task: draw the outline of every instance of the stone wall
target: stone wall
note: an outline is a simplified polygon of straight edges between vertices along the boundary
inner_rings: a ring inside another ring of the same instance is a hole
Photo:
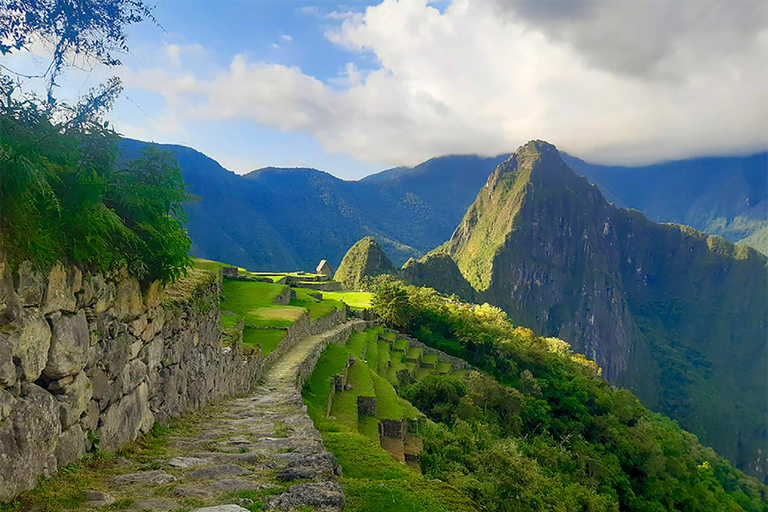
[[[211,273],[193,270],[188,277],[164,291],[157,283],[142,290],[138,281],[124,274],[108,276],[86,274],[76,267],[55,266],[49,273],[36,272],[26,263],[12,273],[0,253],[0,502],[11,499],[21,491],[33,487],[39,475],[50,475],[95,448],[110,451],[122,447],[158,422],[200,407],[213,400],[244,393],[260,378],[267,361],[260,353],[244,354],[241,337],[222,348],[219,314],[220,280]]]
[[[406,335],[398,334],[397,339],[407,339],[409,343],[409,347],[422,347],[423,349],[422,355],[438,355],[438,362],[444,362],[451,363],[454,370],[469,370],[473,368],[468,362],[462,359],[451,356],[439,350],[432,348],[412,337]]]
[[[271,301],[275,304],[282,305],[289,305],[291,298],[291,288],[287,286]],[[319,299],[322,300],[322,297]]]
[[[312,322],[310,315],[307,311],[299,317],[293,324],[286,329],[286,334],[277,347],[265,357],[265,365],[269,366],[275,361],[291,350],[299,340],[307,336],[314,335],[331,328],[346,321],[346,310],[334,310]]]
[[[334,281],[314,282],[305,282],[293,281],[289,280],[288,284],[293,287],[298,287],[316,290],[321,291],[340,291],[342,288],[340,283]]]

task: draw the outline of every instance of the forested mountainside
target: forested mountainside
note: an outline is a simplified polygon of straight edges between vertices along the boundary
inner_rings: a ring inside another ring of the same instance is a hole
[[[591,183],[596,183],[607,199],[620,207],[638,209],[654,222],[673,222],[690,226],[707,233],[720,235],[733,242],[742,242],[768,254],[768,241],[765,236],[749,237],[762,229],[768,228],[768,151],[744,157],[711,157],[668,162],[640,167],[605,166],[592,164],[568,155],[562,155],[565,162],[578,174],[585,175]]]
[[[434,252],[450,256],[480,302],[486,301],[504,309],[516,323],[532,327],[544,335],[560,337],[598,363],[609,381],[632,389],[651,408],[670,415],[740,467],[761,478],[765,475],[766,421],[768,410],[764,371],[768,361],[766,321],[768,272],[765,256],[752,249],[678,225],[655,224],[636,211],[619,209],[605,201],[599,190],[568,168],[553,145],[537,141],[525,145],[495,170],[449,241]],[[442,277],[448,275],[445,258],[438,258],[442,271],[431,270],[430,258],[410,262],[410,274],[420,276],[418,283],[459,295],[466,286],[452,277],[446,283]]]
[[[475,156],[450,156],[433,159],[413,168],[387,172],[359,181],[343,181],[327,173],[311,169],[286,169],[266,168],[241,176],[228,171],[212,159],[190,148],[162,145],[175,153],[190,191],[202,198],[186,206],[193,255],[263,270],[313,269],[320,259],[327,259],[334,267],[338,266],[347,247],[366,235],[375,235],[398,266],[412,256],[421,256],[447,239],[489,174],[502,158],[482,158]],[[125,138],[120,146],[127,157],[135,155],[146,143]]]

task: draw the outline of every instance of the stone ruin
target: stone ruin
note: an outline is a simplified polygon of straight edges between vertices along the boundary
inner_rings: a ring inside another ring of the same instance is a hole
[[[364,396],[357,396],[357,404],[358,416],[376,416],[376,397]]]
[[[222,267],[221,270],[223,276],[228,277],[237,277],[238,275],[238,268],[236,267]]]
[[[333,269],[327,261],[326,259],[321,260],[316,269],[316,273],[324,277],[324,280],[328,280],[332,279],[333,273]]]

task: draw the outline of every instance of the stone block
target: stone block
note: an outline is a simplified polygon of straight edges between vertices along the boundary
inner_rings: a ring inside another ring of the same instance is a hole
[[[14,288],[12,273],[9,265],[7,264],[4,250],[0,247],[0,324],[13,321],[20,314],[22,305],[20,300]]]
[[[44,315],[55,311],[63,311],[72,313],[76,311],[77,303],[75,296],[75,292],[80,290],[82,283],[82,274],[80,270],[75,267],[67,268],[60,264],[56,264],[49,273],[47,279],[47,285],[42,306],[42,311]]]
[[[40,475],[49,475],[56,471],[56,460],[53,454],[61,431],[58,415],[58,405],[53,396],[37,385],[28,383],[22,386],[22,394],[13,407],[5,421],[0,425],[0,452],[2,459],[0,466],[0,502],[10,500],[23,490],[32,488]]]
[[[114,304],[113,306],[114,314],[118,320],[123,321],[131,320],[136,318],[144,311],[144,305],[138,280],[134,278],[124,278],[119,281],[116,286]]]
[[[18,272],[19,282],[17,289],[17,293],[23,306],[27,307],[34,306],[39,306],[42,304],[45,292],[46,277],[44,273],[33,268],[31,262],[24,262],[20,264]]]
[[[380,435],[387,437],[405,440],[406,426],[403,420],[381,419],[380,422]]]
[[[85,367],[87,360],[87,354],[90,343],[87,320],[84,311],[80,310],[76,315],[62,315],[53,323],[51,343],[46,365],[43,371],[45,377],[51,379],[58,379],[65,376],[77,374]]]
[[[5,387],[10,387],[14,385],[17,378],[16,371],[16,367],[13,362],[13,343],[11,337],[6,333],[0,332],[0,388]]]
[[[78,422],[81,416],[87,409],[93,395],[93,389],[91,381],[84,372],[81,372],[69,382],[55,381],[49,385],[48,390],[55,395],[60,404],[60,420],[64,428],[66,428]]]
[[[51,330],[48,323],[42,315],[35,309],[25,309],[13,325],[11,325],[12,329],[9,333],[13,346],[13,357],[17,359],[22,371],[22,379],[32,382],[38,379],[46,365],[51,341]]]
[[[164,295],[164,287],[160,281],[154,281],[149,284],[143,294],[144,305],[149,309],[158,307],[162,302]]]
[[[136,438],[139,434],[149,431],[154,424],[155,418],[149,407],[148,396],[148,388],[146,383],[142,383],[131,393],[123,397],[118,401],[110,406],[101,416],[100,426],[97,431],[97,435],[100,440],[99,448],[106,451],[113,451]]]
[[[376,412],[376,397],[362,396],[357,396],[357,404],[358,416],[375,416]]]
[[[58,466],[64,466],[74,462],[86,454],[86,436],[82,428],[78,423],[65,430],[60,436],[54,454],[56,458]]]

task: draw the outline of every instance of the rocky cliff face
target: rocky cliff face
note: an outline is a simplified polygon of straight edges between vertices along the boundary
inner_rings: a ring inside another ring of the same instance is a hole
[[[537,329],[541,334],[560,337],[599,363],[609,381],[632,388],[649,406],[668,414],[751,474],[765,478],[768,437],[765,420],[768,409],[764,372],[768,362],[765,313],[768,309],[766,258],[755,251],[682,226],[654,224],[637,211],[618,209],[606,202],[598,189],[573,173],[552,145],[536,140],[520,148],[492,174],[443,251],[447,251],[482,299],[505,309],[516,323]]]

